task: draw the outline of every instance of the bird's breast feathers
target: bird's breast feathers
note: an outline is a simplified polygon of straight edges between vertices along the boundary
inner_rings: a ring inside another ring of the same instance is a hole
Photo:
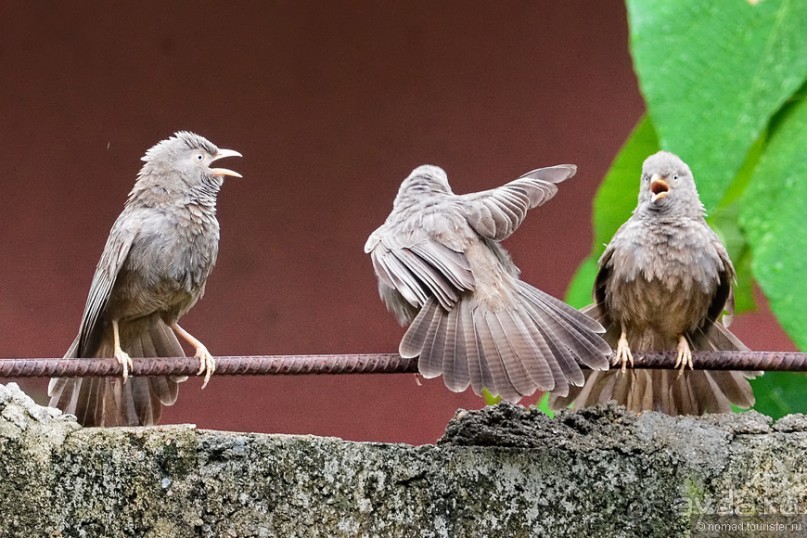
[[[624,280],[660,281],[669,290],[700,288],[704,291],[710,293],[718,283],[720,273],[724,268],[722,259],[713,242],[705,239],[710,234],[703,234],[699,223],[681,221],[672,226],[658,226],[639,221],[619,232],[612,243],[613,252],[610,261],[613,272],[622,276]],[[704,222],[702,226],[709,228]]]

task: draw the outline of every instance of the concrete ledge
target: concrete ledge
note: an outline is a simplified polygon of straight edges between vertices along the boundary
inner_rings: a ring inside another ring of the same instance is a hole
[[[0,536],[149,536],[153,537],[346,536],[666,536],[687,535],[718,536],[715,525],[781,524],[803,536],[807,531],[803,516],[807,508],[807,418],[793,415],[775,423],[756,413],[695,418],[673,418],[651,412],[637,417],[612,406],[562,414],[552,421],[538,412],[506,404],[474,412],[459,412],[436,447],[348,442],[333,438],[201,431],[190,425],[118,429],[85,429],[56,411],[37,406],[12,383],[0,389]]]

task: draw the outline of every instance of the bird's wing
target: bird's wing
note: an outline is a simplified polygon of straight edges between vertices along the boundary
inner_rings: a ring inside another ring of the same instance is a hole
[[[460,203],[468,223],[479,235],[496,241],[500,241],[510,236],[525,218],[528,210],[544,203],[553,197],[557,191],[556,184],[573,176],[576,171],[575,165],[558,165],[552,167],[537,169],[527,173],[515,180],[500,187],[485,191],[459,196]]]
[[[96,333],[101,315],[105,308],[118,275],[128,255],[139,230],[138,219],[124,219],[125,211],[118,219],[113,226],[93,277],[83,315],[79,335],[78,357],[85,356],[96,337]]]
[[[463,291],[474,289],[474,279],[467,259],[456,236],[453,221],[459,220],[455,207],[445,206],[394,224],[387,223],[373,233],[365,246],[365,250],[370,253],[383,296],[383,286],[396,290],[410,305],[421,307],[433,295],[446,310],[453,308]]]
[[[710,265],[715,268],[718,276],[718,285],[712,297],[705,323],[711,323],[720,320],[725,311],[729,314],[724,325],[730,324],[734,309],[733,283],[736,277],[736,273],[725,246],[715,232],[704,223],[703,225],[708,232],[710,246],[713,252],[709,258],[698,260],[701,268]],[[710,248],[702,248],[701,256],[709,252]]]
[[[607,309],[605,305],[606,301],[606,288],[611,275],[612,268],[610,263],[614,252],[613,248],[609,245],[601,256],[598,263],[599,267],[595,280],[593,291],[593,298],[601,317],[600,321],[607,329],[611,322],[607,315]]]
[[[732,322],[734,310],[734,299],[732,287],[733,283],[733,271],[721,271],[719,274],[719,282],[708,309],[707,318],[710,322],[719,322],[727,326]],[[725,319],[720,319],[726,312]]]
[[[731,323],[733,322],[735,309],[735,300],[733,286],[730,291],[727,299],[723,309],[723,314],[721,320],[722,324],[727,328],[730,327]]]
[[[607,330],[613,322],[608,315],[606,289],[613,275],[618,274],[622,278],[637,278],[642,270],[635,257],[628,254],[635,249],[634,239],[641,236],[642,230],[639,222],[632,216],[619,227],[612,237],[598,261],[598,272],[596,276],[593,291],[594,302],[599,305],[602,316],[601,323]]]

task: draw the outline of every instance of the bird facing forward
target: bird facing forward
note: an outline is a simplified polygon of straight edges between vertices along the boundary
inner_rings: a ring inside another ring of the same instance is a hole
[[[143,158],[144,164],[120,214],[113,226],[93,277],[78,334],[64,358],[115,357],[123,368],[123,378],[53,378],[49,384],[50,405],[77,416],[79,422],[86,426],[149,425],[159,421],[162,405],[171,405],[177,400],[178,384],[186,378],[166,377],[128,377],[132,357],[184,357],[177,335],[194,347],[206,385],[215,369],[215,361],[204,345],[177,323],[204,293],[206,280],[216,261],[219,238],[219,225],[215,215],[217,195],[226,176],[242,177],[238,173],[224,168],[211,168],[214,162],[227,157],[241,157],[237,151],[220,149],[201,136],[182,131],[150,148]]]
[[[419,371],[426,379],[443,375],[446,387],[458,393],[470,385],[478,395],[484,389],[513,402],[540,389],[567,393],[569,384],[582,384],[584,378],[578,362],[595,369],[607,369],[610,347],[596,334],[604,331],[597,322],[519,279],[519,270],[499,242],[510,236],[525,218],[528,210],[549,200],[557,191],[557,184],[575,175],[575,165],[561,165],[535,170],[497,189],[457,196],[451,191],[445,172],[437,166],[424,165],[417,168],[402,182],[387,221],[370,235],[364,249],[372,258],[381,299],[402,324],[410,324],[398,348],[402,358],[418,357]]]
[[[583,407],[613,400],[633,411],[657,410],[673,415],[729,412],[731,404],[746,407],[753,405],[753,393],[747,379],[757,374],[750,372],[722,371],[687,371],[692,365],[692,350],[743,350],[747,349],[720,321],[723,312],[733,310],[732,287],[735,271],[725,247],[705,221],[705,210],[699,199],[692,173],[687,165],[676,155],[662,151],[647,158],[643,164],[638,204],[631,217],[617,231],[600,259],[594,290],[595,304],[583,310],[606,326],[606,340],[616,348],[616,360],[623,370],[587,373],[587,382],[582,389],[574,388],[568,396],[554,396],[549,404],[556,409],[566,406]],[[637,352],[676,350],[679,370],[624,370]]]

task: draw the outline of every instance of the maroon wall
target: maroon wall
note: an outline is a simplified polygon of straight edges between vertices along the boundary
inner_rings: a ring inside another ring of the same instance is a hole
[[[417,165],[429,162],[445,167],[457,193],[493,187],[535,167],[563,162],[578,163],[579,173],[549,205],[534,211],[508,245],[527,280],[559,296],[590,244],[590,206],[597,184],[643,110],[628,52],[624,7],[619,1],[515,2],[419,2],[270,2],[4,3],[0,9],[0,156],[3,174],[0,276],[0,356],[61,356],[75,335],[95,263],[148,147],[180,128],[196,131],[220,146],[241,150],[245,159],[231,163],[245,178],[229,180],[220,196],[221,251],[205,297],[182,323],[216,354],[265,354],[394,351],[402,331],[377,298],[370,261],[361,250],[367,235],[385,219],[400,181]],[[215,378],[204,392],[196,378],[183,385],[178,404],[165,413],[164,422],[192,422],[207,428],[330,435],[366,440],[429,442],[436,438],[457,407],[478,408],[482,402],[472,394],[450,394],[439,379],[418,384],[412,375],[286,378]],[[754,347],[790,347],[781,333],[763,337],[773,321],[765,313],[738,320],[738,333]],[[25,381],[24,387],[43,402],[46,380]]]

